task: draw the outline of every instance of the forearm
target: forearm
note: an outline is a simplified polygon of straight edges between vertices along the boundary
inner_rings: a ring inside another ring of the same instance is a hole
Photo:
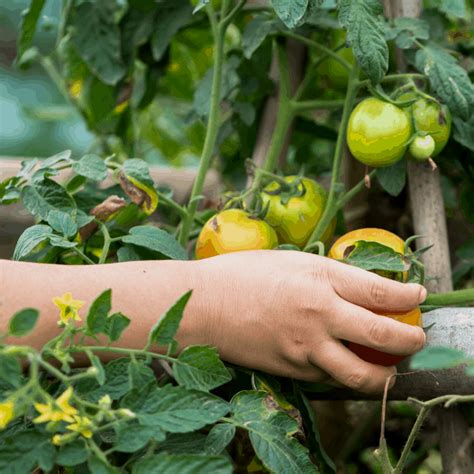
[[[85,301],[86,305],[79,311],[84,321],[91,302],[106,289],[112,289],[112,311],[120,311],[132,320],[130,326],[116,345],[131,348],[143,348],[150,329],[165,311],[183,294],[196,285],[196,262],[168,261],[144,261],[92,266],[71,266],[40,264],[0,260],[0,332],[5,332],[9,318],[16,312],[27,307],[37,308],[41,313],[37,327],[33,333],[17,341],[10,338],[7,343],[17,342],[39,348],[58,333],[58,311],[51,299],[70,291],[74,298]],[[202,342],[206,332],[202,319],[198,295],[193,295],[187,307],[178,335],[178,340],[181,347],[191,344]]]

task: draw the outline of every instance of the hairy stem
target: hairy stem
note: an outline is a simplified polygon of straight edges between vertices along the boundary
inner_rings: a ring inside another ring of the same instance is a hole
[[[461,290],[443,293],[429,294],[425,300],[424,304],[428,305],[439,306],[446,306],[464,304],[474,304],[474,288],[469,288]]]
[[[350,115],[355,99],[357,91],[358,66],[354,66],[349,76],[346,94],[340,126],[334,154],[331,182],[327,202],[321,219],[308,240],[305,250],[310,247],[313,243],[319,240],[330,223],[335,216],[338,210],[336,191],[339,181],[347,127]]]
[[[192,190],[188,207],[188,215],[184,217],[180,231],[179,238],[179,242],[184,246],[186,246],[191,228],[198,205],[198,197],[201,195],[206,175],[210,167],[217,139],[220,117],[220,102],[222,83],[222,77],[224,61],[224,38],[227,26],[227,16],[224,22],[218,23],[215,13],[209,5],[208,12],[215,41],[213,74],[210,101],[210,108],[206,134],[197,175]],[[224,1],[222,7],[223,12],[227,10],[228,1]]]
[[[342,57],[334,51],[315,41],[303,36],[293,33],[289,31],[284,31],[280,33],[287,37],[301,42],[309,47],[319,51],[329,56],[333,59],[337,61],[344,67],[349,71],[352,70],[352,65]]]
[[[408,457],[413,446],[414,442],[418,435],[422,425],[429,413],[431,408],[429,407],[422,407],[413,426],[406,443],[405,444],[403,450],[394,470],[394,474],[402,474],[405,465]]]

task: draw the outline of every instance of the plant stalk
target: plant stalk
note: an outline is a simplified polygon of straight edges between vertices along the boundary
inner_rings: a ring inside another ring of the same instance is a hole
[[[338,210],[338,205],[336,191],[340,176],[342,160],[346,136],[346,132],[349,119],[357,93],[358,76],[359,70],[356,64],[350,72],[346,94],[340,126],[334,154],[331,182],[327,202],[321,219],[309,239],[306,245],[305,250],[311,246],[315,242],[319,240],[330,223],[335,216]]]
[[[208,13],[215,41],[213,74],[211,90],[209,115],[206,134],[197,175],[192,190],[188,206],[188,215],[183,218],[182,224],[179,235],[179,241],[181,245],[186,246],[191,228],[198,205],[198,198],[202,193],[204,182],[212,160],[217,139],[220,114],[220,102],[222,83],[222,78],[224,59],[224,38],[228,21],[226,16],[226,23],[218,23],[212,6],[208,6]],[[225,12],[227,7],[228,2],[224,0],[221,11]]]
[[[449,292],[443,293],[429,294],[425,300],[424,304],[428,305],[439,306],[446,306],[464,304],[474,304],[474,288],[470,288]]]

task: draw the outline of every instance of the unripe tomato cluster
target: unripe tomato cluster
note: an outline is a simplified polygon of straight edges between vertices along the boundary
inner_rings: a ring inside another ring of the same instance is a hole
[[[347,144],[353,156],[359,161],[368,166],[375,167],[381,167],[393,165],[406,155],[417,160],[427,160],[439,154],[446,144],[449,138],[451,126],[451,119],[449,111],[446,106],[441,106],[437,101],[420,97],[410,106],[402,108],[374,97],[364,100],[355,107],[350,116],[347,131]],[[401,95],[398,99],[403,102],[417,99],[413,92]]]
[[[312,233],[322,216],[327,199],[325,190],[316,181],[303,177],[297,185],[296,194],[288,197],[281,192],[281,184],[273,181],[266,186],[261,193],[262,206],[268,208],[264,219],[260,219],[241,209],[230,209],[222,211],[210,219],[204,226],[199,236],[196,246],[196,258],[200,259],[236,251],[272,249],[281,244],[290,244],[302,248],[306,245]],[[331,239],[334,228],[334,221],[325,231],[322,240],[327,242]],[[289,185],[299,179],[295,176],[289,176],[284,179]]]

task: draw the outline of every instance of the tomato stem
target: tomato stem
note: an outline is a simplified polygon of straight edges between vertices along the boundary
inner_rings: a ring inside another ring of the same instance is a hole
[[[428,305],[441,306],[455,306],[460,304],[469,305],[474,304],[474,288],[470,288],[466,289],[458,290],[455,291],[442,293],[430,294],[427,297],[424,304]]]
[[[278,109],[276,122],[267,154],[262,170],[269,173],[273,172],[276,167],[287,133],[289,127],[294,117],[294,112],[292,102],[290,98],[290,79],[285,45],[280,43],[276,42],[275,46],[278,59],[279,75],[279,84]],[[252,185],[252,189],[258,191],[260,188],[263,174],[257,172],[255,179]],[[258,196],[255,193],[251,202],[251,206],[255,205]]]
[[[352,65],[346,60],[331,49],[309,38],[293,33],[289,31],[282,31],[280,34],[293,39],[307,45],[309,47],[319,51],[329,56],[333,59],[340,63],[343,67],[350,71],[352,70]]]
[[[206,134],[197,175],[192,190],[187,209],[188,214],[183,218],[179,236],[179,241],[181,245],[186,246],[193,221],[200,201],[196,198],[201,195],[206,175],[209,169],[214,153],[218,133],[220,117],[220,103],[224,57],[224,43],[225,33],[230,22],[243,5],[243,1],[227,15],[219,23],[211,4],[207,5],[207,11],[211,25],[215,43],[214,54],[214,64],[211,91],[209,115]],[[229,3],[228,0],[224,0],[222,6],[221,13],[225,14]]]
[[[388,83],[395,82],[399,80],[405,80],[409,79],[414,80],[422,80],[427,81],[427,77],[425,75],[417,73],[405,73],[401,74],[393,74],[385,76],[380,83]],[[357,86],[358,88],[363,87],[367,87],[371,85],[370,80],[366,80],[358,81]]]
[[[355,64],[350,73],[347,88],[339,131],[334,154],[331,182],[327,202],[321,219],[309,239],[304,250],[308,249],[313,243],[321,239],[321,237],[333,218],[334,218],[338,210],[338,203],[336,193],[339,182],[343,155],[346,138],[346,132],[351,111],[353,107],[357,92],[359,69]]]

